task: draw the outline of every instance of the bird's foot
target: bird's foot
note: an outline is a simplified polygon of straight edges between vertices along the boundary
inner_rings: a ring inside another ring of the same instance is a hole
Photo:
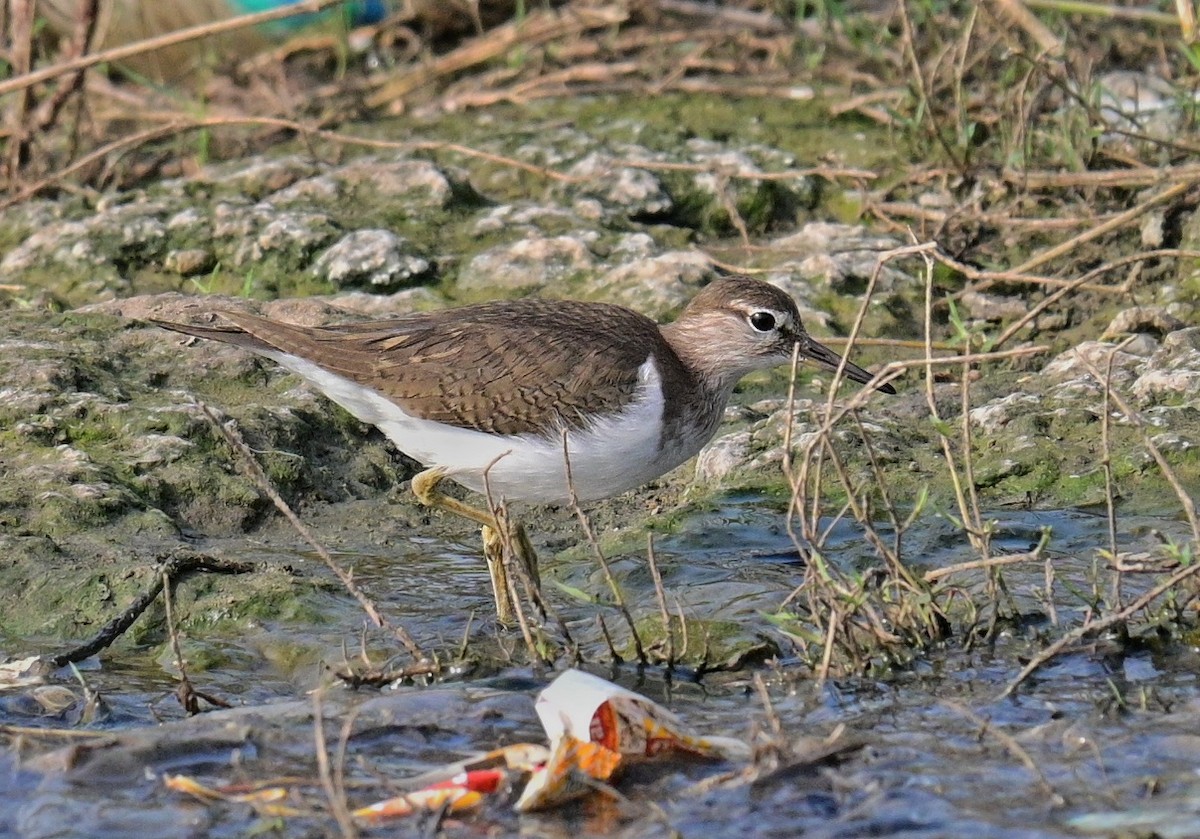
[[[540,577],[536,554],[523,526],[518,523],[508,526],[506,533],[497,526],[484,525],[481,529],[485,557],[487,561],[499,619],[505,623],[510,623],[517,607],[515,600],[519,598],[519,589],[514,585],[510,585],[509,567],[517,567],[517,581],[523,577],[534,592],[540,592]]]
[[[492,512],[480,510],[441,492],[437,487],[448,474],[442,467],[432,467],[421,472],[412,478],[412,489],[419,502],[428,507],[443,509],[481,524],[484,551],[494,595],[498,618],[501,623],[511,623],[514,615],[513,597],[517,590],[509,584],[505,554],[521,569],[535,591],[540,591],[540,578],[536,554],[523,526],[518,523],[501,522]]]

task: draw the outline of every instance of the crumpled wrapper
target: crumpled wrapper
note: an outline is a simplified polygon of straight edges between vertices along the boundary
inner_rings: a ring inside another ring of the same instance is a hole
[[[537,744],[516,744],[475,755],[401,782],[403,793],[351,811],[355,818],[368,824],[424,812],[465,813],[478,807],[489,798],[526,782],[514,806],[518,813],[546,809],[605,788],[626,763],[670,756],[696,757],[744,762],[751,758],[751,748],[735,738],[702,736],[688,729],[676,715],[641,695],[584,672],[572,669],[563,673],[539,694],[535,708],[550,740],[550,749]],[[163,779],[169,788],[206,800],[250,804],[262,813],[275,816],[294,815],[298,812],[286,804],[290,791],[282,786],[249,790],[208,787],[181,775]]]
[[[603,785],[616,774],[623,762],[645,760],[667,754],[739,761],[749,761],[752,753],[749,744],[731,737],[704,737],[688,729],[676,715],[641,695],[582,671],[571,669],[561,675],[539,695],[534,707],[552,743],[552,757],[543,768],[535,770],[515,806],[519,812],[543,809],[580,796]]]

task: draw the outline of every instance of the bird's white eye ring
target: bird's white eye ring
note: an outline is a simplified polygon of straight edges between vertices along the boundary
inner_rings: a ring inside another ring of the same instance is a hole
[[[775,315],[768,311],[759,310],[752,313],[748,316],[747,320],[751,327],[755,330],[762,333],[766,333],[775,329],[777,325],[777,320]]]

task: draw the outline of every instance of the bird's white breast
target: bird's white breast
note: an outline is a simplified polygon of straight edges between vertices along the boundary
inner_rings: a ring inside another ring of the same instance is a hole
[[[712,431],[702,430],[661,450],[664,401],[661,376],[652,356],[639,367],[639,388],[624,410],[596,417],[586,428],[567,431],[568,458],[564,458],[562,438],[531,434],[502,436],[426,420],[411,415],[375,391],[296,356],[279,352],[261,353],[304,378],[360,420],[379,427],[401,451],[428,467],[442,466],[450,478],[476,492],[485,493],[485,480],[494,500],[558,503],[570,501],[565,463],[569,457],[571,479],[579,501],[607,498],[648,482],[693,456],[707,441]]]

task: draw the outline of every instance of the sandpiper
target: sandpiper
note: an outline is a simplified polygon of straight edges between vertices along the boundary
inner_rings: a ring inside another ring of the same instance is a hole
[[[729,276],[706,285],[674,322],[664,325],[625,307],[605,303],[532,299],[492,302],[380,321],[308,328],[232,311],[214,312],[225,324],[202,326],[152,320],[167,329],[240,346],[273,360],[303,378],[363,422],[377,426],[400,450],[427,467],[412,479],[413,492],[422,503],[454,512],[481,524],[498,613],[506,621],[511,608],[503,562],[504,532],[494,514],[442,494],[437,487],[446,477],[499,503],[524,502],[551,504],[603,499],[646,483],[693,457],[715,434],[735,385],[747,373],[788,363],[794,351],[859,383],[874,384],[872,375],[811,338],[802,325],[794,299],[773,285],[743,276]],[[521,527],[509,531],[515,556],[536,581],[536,559]],[[895,394],[885,382],[876,389]]]

